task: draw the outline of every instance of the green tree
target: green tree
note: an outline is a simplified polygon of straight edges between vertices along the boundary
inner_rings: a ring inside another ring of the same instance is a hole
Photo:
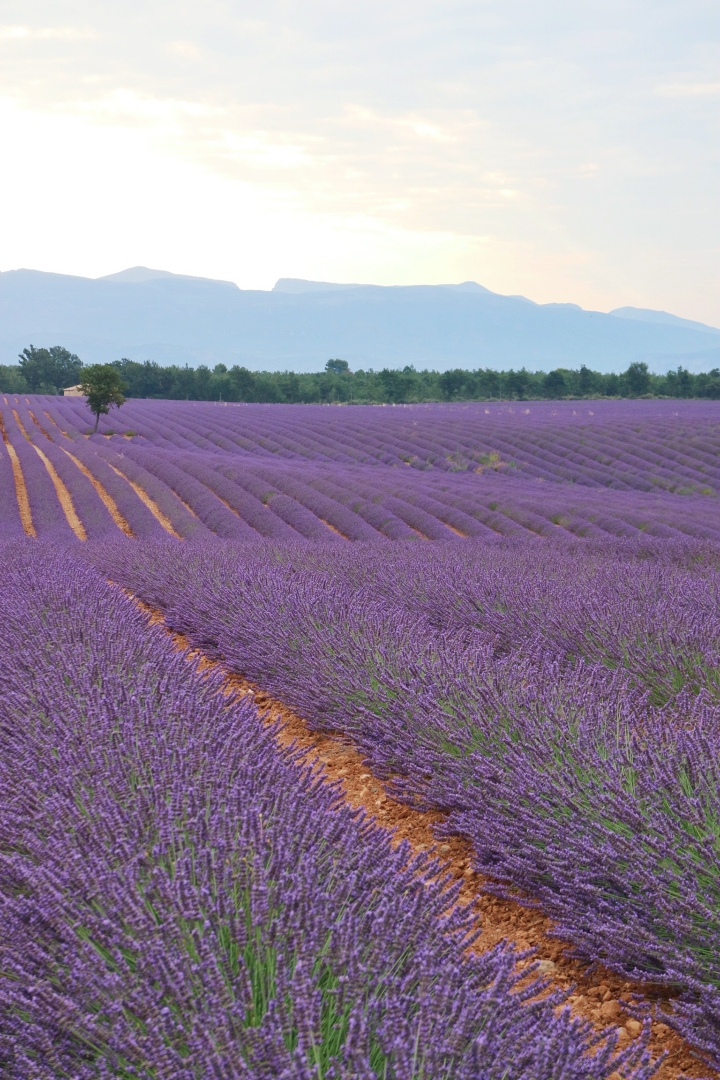
[[[518,371],[511,369],[505,374],[505,388],[509,396],[520,400],[524,400],[530,382],[528,373],[524,367]]]
[[[61,346],[36,349],[32,344],[19,355],[21,373],[32,392],[57,393],[62,389],[77,383],[83,366],[78,356]]]
[[[15,365],[0,365],[0,392],[15,394],[25,394],[31,391],[22,374],[19,366]]]
[[[384,397],[391,403],[405,403],[412,394],[414,379],[414,371],[411,367],[407,366],[401,371],[385,368],[380,371],[378,376]]]
[[[122,381],[117,367],[111,364],[95,364],[84,367],[80,387],[82,393],[86,396],[88,405],[96,416],[95,431],[97,433],[100,416],[107,414],[112,406],[120,407],[126,401],[123,392],[127,385]]]
[[[621,384],[620,377],[615,373],[611,373],[603,377],[603,387],[605,395],[612,397],[620,395]]]
[[[546,397],[551,398],[562,398],[567,392],[567,385],[563,374],[561,370],[557,369],[546,374],[543,379],[543,392]]]
[[[502,381],[502,377],[501,373],[491,369],[476,372],[476,392],[478,397],[483,398],[496,398],[500,396]]]
[[[234,365],[229,374],[229,381],[235,401],[236,400],[247,402],[257,401],[256,378],[255,373],[250,371],[247,368]]]
[[[586,396],[592,393],[594,380],[593,377],[593,373],[583,364],[580,369],[578,377],[578,388],[580,396]]]
[[[194,398],[201,400],[209,400],[212,396],[210,389],[211,379],[211,373],[209,368],[205,365],[200,365],[195,369],[194,378]]]
[[[284,401],[291,403],[296,403],[302,400],[300,381],[294,372],[283,372],[278,377],[278,382]]]
[[[641,396],[649,391],[650,387],[650,377],[647,364],[643,362],[635,362],[630,364],[627,370],[622,377],[625,385],[625,389],[628,396],[635,397]]]
[[[671,397],[687,398],[693,396],[693,378],[690,372],[679,364],[677,371],[669,370],[667,373],[667,388]]]
[[[349,373],[349,367],[348,362],[341,359],[329,359],[325,366],[325,371],[334,374],[340,375]]]
[[[708,374],[701,373],[695,377],[695,381],[696,393],[700,396],[716,400],[720,399],[720,369],[716,368],[711,370]]]
[[[461,397],[467,386],[469,373],[460,369],[452,369],[442,373],[438,379],[438,384],[444,399],[450,401],[457,397]]]

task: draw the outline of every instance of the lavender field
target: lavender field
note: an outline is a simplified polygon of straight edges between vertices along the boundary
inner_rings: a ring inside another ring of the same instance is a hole
[[[720,413],[714,403],[636,401],[386,407],[264,406],[130,400],[90,434],[91,418],[81,399],[0,397],[0,533],[4,595],[0,711],[0,1072],[19,1077],[231,1078],[256,1077],[536,1080],[646,1080],[664,1065],[646,1049],[653,1021],[641,989],[662,987],[673,1001],[665,1023],[684,1038],[701,1077],[720,1067]],[[520,969],[511,944],[473,952],[474,918],[433,866],[353,810],[276,741],[252,704],[224,695],[219,675],[202,673],[138,607],[133,597],[152,608],[201,655],[286,703],[314,730],[351,742],[397,803],[442,815],[436,838],[465,837],[489,891],[539,907],[584,964],[596,964],[637,986],[638,1037],[576,1018],[558,987]]]

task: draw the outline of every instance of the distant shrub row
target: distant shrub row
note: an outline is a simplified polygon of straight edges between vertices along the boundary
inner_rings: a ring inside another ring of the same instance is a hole
[[[582,366],[579,370],[557,369],[548,373],[522,370],[496,371],[488,369],[466,370],[456,369],[440,373],[407,366],[403,369],[361,370],[351,372],[346,361],[329,359],[323,372],[298,374],[293,372],[253,372],[244,367],[217,364],[212,370],[203,364],[196,369],[123,359],[115,362],[127,387],[126,397],[279,403],[397,403],[507,399],[544,399],[618,397],[720,398],[720,368],[696,376],[680,366],[664,375],[651,374],[646,363],[632,363],[623,374],[602,374]],[[76,356],[59,347],[48,350],[31,348],[22,355],[20,366],[0,366],[0,391],[7,393],[55,393],[79,380],[82,365]]]

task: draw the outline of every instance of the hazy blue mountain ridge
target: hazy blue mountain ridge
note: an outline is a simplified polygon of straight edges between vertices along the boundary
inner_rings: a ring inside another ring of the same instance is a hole
[[[60,344],[79,354],[85,362],[106,361],[123,357],[169,363],[244,365],[255,370],[319,371],[329,357],[345,358],[353,369],[413,366],[419,368],[527,368],[533,370],[586,366],[602,372],[622,371],[634,360],[644,360],[658,373],[681,363],[695,373],[720,366],[720,330],[664,313],[624,307],[611,314],[586,311],[573,304],[537,304],[525,298],[498,295],[471,281],[456,285],[381,287],[280,279],[272,291],[240,290],[234,283],[179,275],[137,267],[98,280],[22,269],[0,273],[0,364],[16,363],[18,351],[32,342],[36,347]]]

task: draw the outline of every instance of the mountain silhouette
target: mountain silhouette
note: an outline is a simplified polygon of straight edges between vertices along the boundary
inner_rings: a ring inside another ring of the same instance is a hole
[[[31,343],[37,347],[62,344],[87,362],[105,362],[125,356],[135,360],[153,359],[161,364],[240,364],[252,369],[318,371],[330,356],[348,360],[351,369],[414,366],[418,369],[479,368],[547,370],[584,365],[601,372],[622,371],[633,361],[646,361],[659,374],[680,364],[697,373],[720,366],[720,330],[666,313],[626,307],[607,314],[585,310],[574,304],[537,304],[523,297],[498,295],[476,283],[426,286],[375,286],[280,279],[271,291],[242,290],[231,282],[175,274],[142,266],[94,279],[24,269],[0,273],[0,363],[16,364],[18,351]]]

